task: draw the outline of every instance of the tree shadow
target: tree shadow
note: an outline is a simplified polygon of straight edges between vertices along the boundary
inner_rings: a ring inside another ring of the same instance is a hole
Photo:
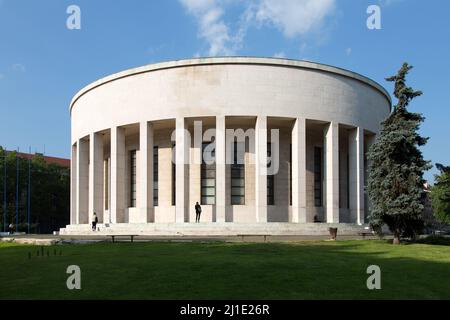
[[[446,246],[450,246],[450,237],[440,236],[436,235],[432,235],[424,238],[418,239],[414,241],[409,241],[408,244],[415,244],[413,243],[422,244],[433,245]]]

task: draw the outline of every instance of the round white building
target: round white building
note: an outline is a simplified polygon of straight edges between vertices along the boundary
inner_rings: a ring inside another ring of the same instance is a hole
[[[335,67],[303,61],[267,58],[228,57],[193,59],[152,64],[118,73],[92,83],[75,95],[70,105],[72,154],[71,183],[71,225],[61,231],[68,233],[85,229],[95,211],[102,229],[153,233],[192,227],[190,232],[219,233],[259,230],[279,234],[284,230],[300,230],[301,226],[316,222],[362,225],[367,218],[368,210],[365,188],[367,161],[365,155],[391,108],[390,96],[382,86],[364,76]],[[202,206],[200,223],[194,226],[196,201]]]

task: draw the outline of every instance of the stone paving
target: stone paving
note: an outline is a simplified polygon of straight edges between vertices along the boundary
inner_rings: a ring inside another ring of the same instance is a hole
[[[11,235],[4,237],[0,237],[0,241],[7,242],[12,242],[24,244],[41,245],[70,244],[85,244],[99,242],[112,242],[111,237],[102,235],[61,236],[59,235]],[[245,236],[243,241],[242,237],[235,236],[226,236],[221,237],[203,236],[193,237],[195,236],[138,236],[133,240],[136,242],[264,242],[264,236]],[[330,236],[316,235],[312,236],[303,235],[305,236],[268,236],[265,242],[285,242],[308,241],[317,241],[330,240]],[[362,236],[337,235],[337,241],[350,240],[363,240]],[[130,238],[122,237],[114,241],[119,242],[130,242]],[[379,239],[375,236],[366,236],[365,239]]]

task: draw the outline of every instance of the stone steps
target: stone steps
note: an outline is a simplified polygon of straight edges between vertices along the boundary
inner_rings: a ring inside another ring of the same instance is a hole
[[[9,237],[5,237],[0,239],[1,242],[12,242],[22,244],[27,244],[41,246],[51,246],[60,243],[60,239],[51,239],[31,238],[16,238],[13,236]]]
[[[130,234],[154,236],[235,236],[239,234],[249,234],[256,235],[260,234],[277,235],[329,235],[329,228],[332,227],[338,228],[338,235],[356,235],[364,229],[368,225],[345,224],[307,223],[303,224],[283,223],[202,223],[198,224],[192,223],[176,224],[151,223],[147,224],[111,224],[108,226],[101,224],[97,225],[100,229],[100,231],[93,232],[90,225],[86,224],[82,225],[69,225],[61,229],[59,235],[121,235]]]

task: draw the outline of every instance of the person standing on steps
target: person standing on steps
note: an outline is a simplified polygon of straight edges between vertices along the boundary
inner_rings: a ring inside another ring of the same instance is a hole
[[[92,231],[96,231],[96,226],[98,222],[98,218],[95,212],[94,211],[92,222]]]
[[[199,202],[196,202],[195,208],[196,216],[196,223],[199,223],[200,222],[201,210],[202,212]]]
[[[11,223],[9,225],[9,233],[10,235],[14,234],[14,225],[15,224]]]

